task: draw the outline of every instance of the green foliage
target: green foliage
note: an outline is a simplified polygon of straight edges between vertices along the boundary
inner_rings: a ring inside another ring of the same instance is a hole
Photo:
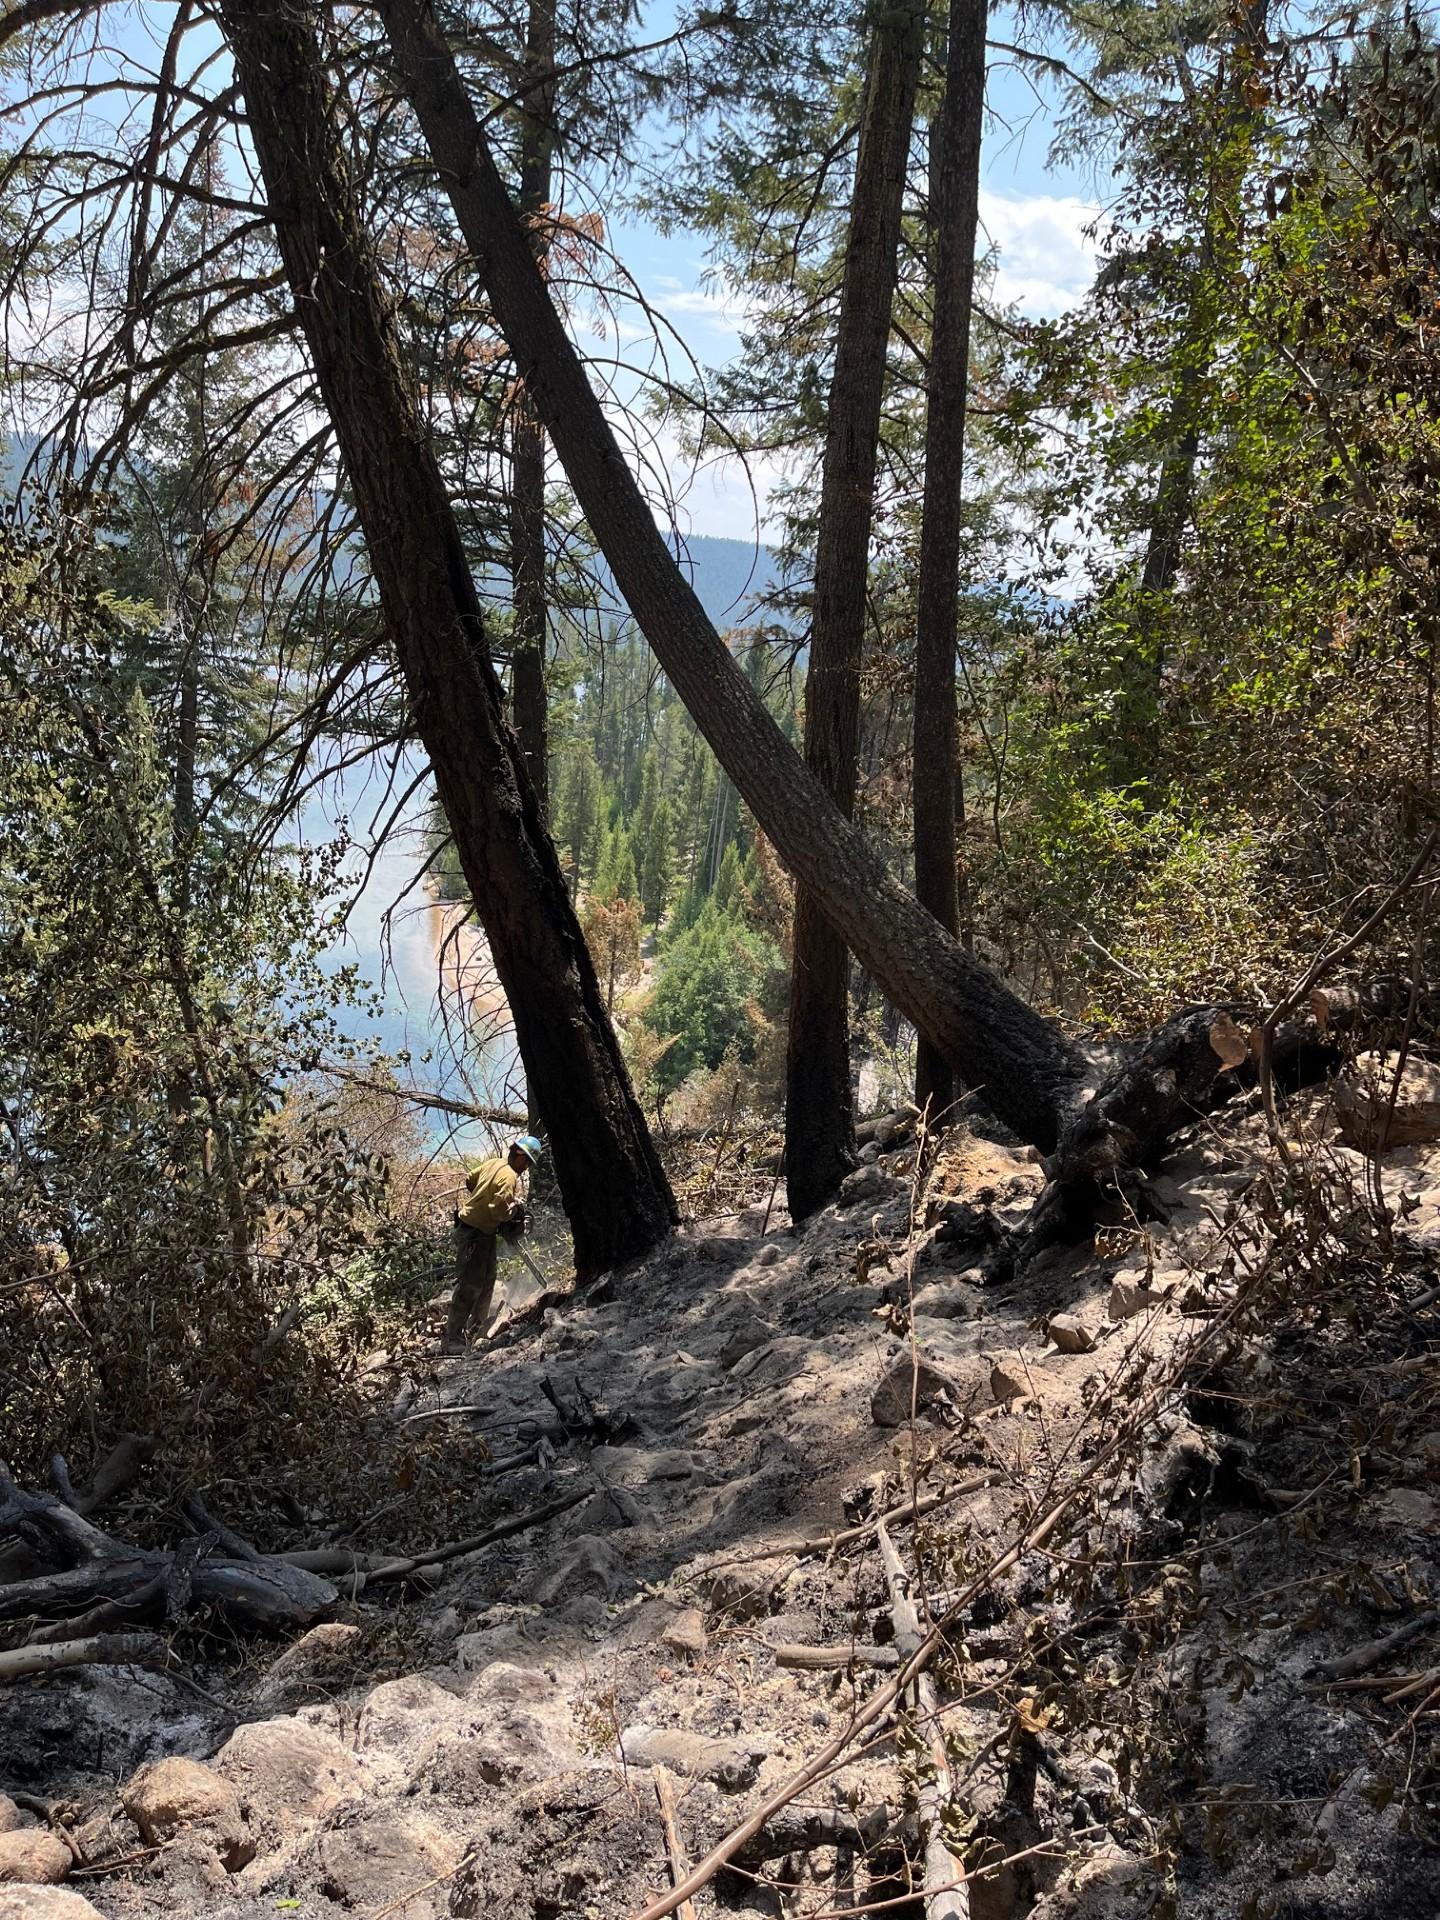
[[[108,590],[105,552],[83,531],[79,554],[66,555],[33,527],[0,535],[0,1113],[9,1143],[0,1220],[0,1262],[7,1274],[7,1365],[0,1388],[0,1419],[15,1457],[30,1463],[96,1425],[158,1432],[203,1391],[205,1418],[196,1446],[221,1449],[255,1427],[257,1401],[265,1402],[268,1437],[300,1416],[337,1357],[300,1338],[266,1351],[266,1330],[383,1233],[386,1164],[348,1142],[322,1100],[289,1101],[285,1083],[338,1043],[331,1014],[345,982],[325,978],[316,962],[329,933],[313,909],[333,880],[324,865],[240,864],[224,839],[176,854],[170,788],[149,705],[128,669],[148,616]]]
[[[668,946],[659,981],[645,1017],[653,1031],[672,1040],[657,1069],[661,1086],[672,1090],[697,1069],[714,1069],[730,1052],[744,1062],[753,1059],[757,1037],[764,1020],[762,1001],[773,996],[775,977],[781,965],[779,952],[764,935],[747,926],[737,913],[710,901],[703,907],[692,925]]]

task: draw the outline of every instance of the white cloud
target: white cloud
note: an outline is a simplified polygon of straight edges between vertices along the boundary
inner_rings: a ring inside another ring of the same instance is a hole
[[[1093,283],[1098,262],[1098,237],[1086,233],[1102,218],[1098,209],[1075,196],[1031,195],[1010,198],[981,187],[980,216],[983,234],[998,250],[995,293],[1001,305],[1016,305],[1029,319],[1053,318],[1078,302]]]

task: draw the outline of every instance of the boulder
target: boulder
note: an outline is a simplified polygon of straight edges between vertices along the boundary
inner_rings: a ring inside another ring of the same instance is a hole
[[[0,1835],[23,1829],[28,1823],[26,1818],[14,1801],[7,1796],[0,1794]]]
[[[215,1850],[229,1871],[245,1865],[253,1854],[235,1786],[203,1764],[174,1755],[143,1767],[120,1792],[121,1803],[149,1845],[163,1845],[185,1830],[196,1830]]]
[[[718,1355],[720,1366],[728,1371],[755,1349],[762,1347],[775,1338],[778,1328],[754,1311],[741,1317],[733,1326]]]
[[[1052,1317],[1047,1324],[1047,1336],[1053,1345],[1062,1353],[1070,1355],[1088,1353],[1094,1350],[1096,1343],[1095,1334],[1074,1315],[1059,1314]]]
[[[1335,1110],[1342,1134],[1350,1143],[1369,1153],[1381,1153],[1396,1147],[1440,1141],[1440,1066],[1413,1054],[1407,1056],[1396,1087],[1396,1073],[1401,1061],[1397,1051],[1361,1053],[1340,1075],[1335,1086]]]
[[[58,1837],[45,1828],[17,1829],[0,1836],[0,1883],[27,1883],[54,1885],[66,1879],[70,1871],[72,1859],[69,1849]]]
[[[836,1204],[843,1209],[862,1204],[882,1203],[896,1196],[903,1184],[881,1166],[867,1165],[858,1168],[843,1179],[838,1192]]]
[[[1005,1404],[1012,1400],[1029,1397],[1030,1390],[1018,1361],[1009,1364],[998,1359],[992,1359],[989,1380],[990,1389],[994,1403]]]
[[[104,1916],[82,1895],[66,1888],[47,1885],[0,1885],[0,1920],[104,1920]]]
[[[382,1909],[404,1899],[407,1919],[448,1910],[448,1885],[417,1892],[427,1882],[446,1877],[458,1866],[462,1850],[436,1823],[421,1816],[385,1813],[322,1836],[316,1847],[324,1894],[348,1908]]]
[[[523,1666],[502,1661],[492,1661],[476,1673],[468,1688],[469,1701],[493,1704],[550,1705],[563,1700],[563,1693],[557,1681],[541,1668]]]
[[[871,1417],[876,1425],[889,1428],[903,1426],[913,1414],[925,1411],[947,1396],[953,1404],[959,1405],[961,1397],[957,1382],[948,1374],[924,1359],[903,1351],[887,1368],[871,1398]]]
[[[664,1766],[683,1776],[704,1779],[728,1791],[739,1792],[753,1785],[769,1743],[730,1738],[712,1738],[684,1729],[658,1729],[638,1723],[623,1732],[619,1741],[626,1765],[641,1767]]]
[[[278,1719],[241,1726],[215,1756],[215,1771],[236,1787],[244,1804],[265,1823],[280,1828],[292,1827],[299,1821],[325,1819],[362,1794],[368,1774],[363,1762],[334,1736],[294,1720]]]

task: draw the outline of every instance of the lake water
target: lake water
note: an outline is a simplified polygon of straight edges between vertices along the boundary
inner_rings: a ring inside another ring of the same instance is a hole
[[[372,858],[374,844],[419,768],[403,762],[393,770],[378,763],[336,771],[308,797],[301,811],[295,837],[308,845],[332,842],[346,829],[351,844],[344,866],[345,884],[336,905],[348,905],[344,930],[323,963],[329,971],[354,965],[377,1005],[341,1008],[336,1019],[347,1036],[390,1055],[408,1053],[411,1060],[395,1069],[402,1083],[474,1104],[523,1109],[524,1082],[507,1013],[481,932],[459,906],[438,902],[422,874],[427,855],[426,822],[432,787],[428,780],[411,796]],[[491,1151],[494,1134],[485,1122],[466,1121],[433,1109],[416,1108],[434,1146],[449,1142],[466,1153]]]

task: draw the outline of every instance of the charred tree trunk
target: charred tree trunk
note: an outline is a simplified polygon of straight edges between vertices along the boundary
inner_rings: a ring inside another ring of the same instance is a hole
[[[545,432],[531,397],[522,380],[515,388],[512,416],[512,472],[510,519],[513,610],[512,706],[515,728],[542,814],[548,815],[548,709],[545,670],[547,623],[545,525]],[[549,250],[548,206],[552,190],[556,31],[554,0],[531,0],[523,61],[518,209],[530,235],[532,248],[542,269]]]
[[[220,11],[247,106],[251,138],[276,213],[275,234],[359,511],[384,614],[404,674],[415,723],[433,765],[437,789],[511,1009],[530,1088],[546,1121],[582,1276],[644,1252],[668,1232],[675,1218],[674,1200],[628,1079],[583,938],[516,741],[504,719],[501,689],[488,654],[478,599],[456,523],[406,378],[338,139],[333,99],[317,34],[322,9],[310,0],[270,0],[262,7],[226,0]],[[513,231],[530,274],[540,276],[518,223]]]
[[[959,547],[975,247],[977,230],[988,0],[953,0],[949,13],[944,93],[932,130],[930,223],[934,253],[934,306],[926,423],[925,466],[917,609],[913,747],[913,827],[917,899],[952,933],[958,933],[957,830],[963,819],[963,794],[957,762],[955,661]],[[937,1115],[952,1105],[957,1091],[951,1063],[922,1036],[917,1048],[916,1105]]]
[[[805,763],[848,819],[856,798],[861,676],[878,441],[907,162],[923,38],[923,10],[916,0],[887,5],[875,7],[842,287],[823,465],[805,714]],[[803,883],[796,892],[787,1067],[786,1142],[787,1191],[792,1218],[805,1218],[832,1196],[855,1161],[848,1033],[849,954],[843,936],[827,917],[820,901]]]
[[[497,318],[622,595],[682,700],[792,874],[809,889],[878,984],[1017,1134],[1049,1151],[1078,1104],[1088,1062],[1055,1025],[1038,1015],[973,958],[897,883],[875,851],[808,772],[725,647],[676,563],[627,464],[546,288],[428,0],[379,0],[397,65]]]

